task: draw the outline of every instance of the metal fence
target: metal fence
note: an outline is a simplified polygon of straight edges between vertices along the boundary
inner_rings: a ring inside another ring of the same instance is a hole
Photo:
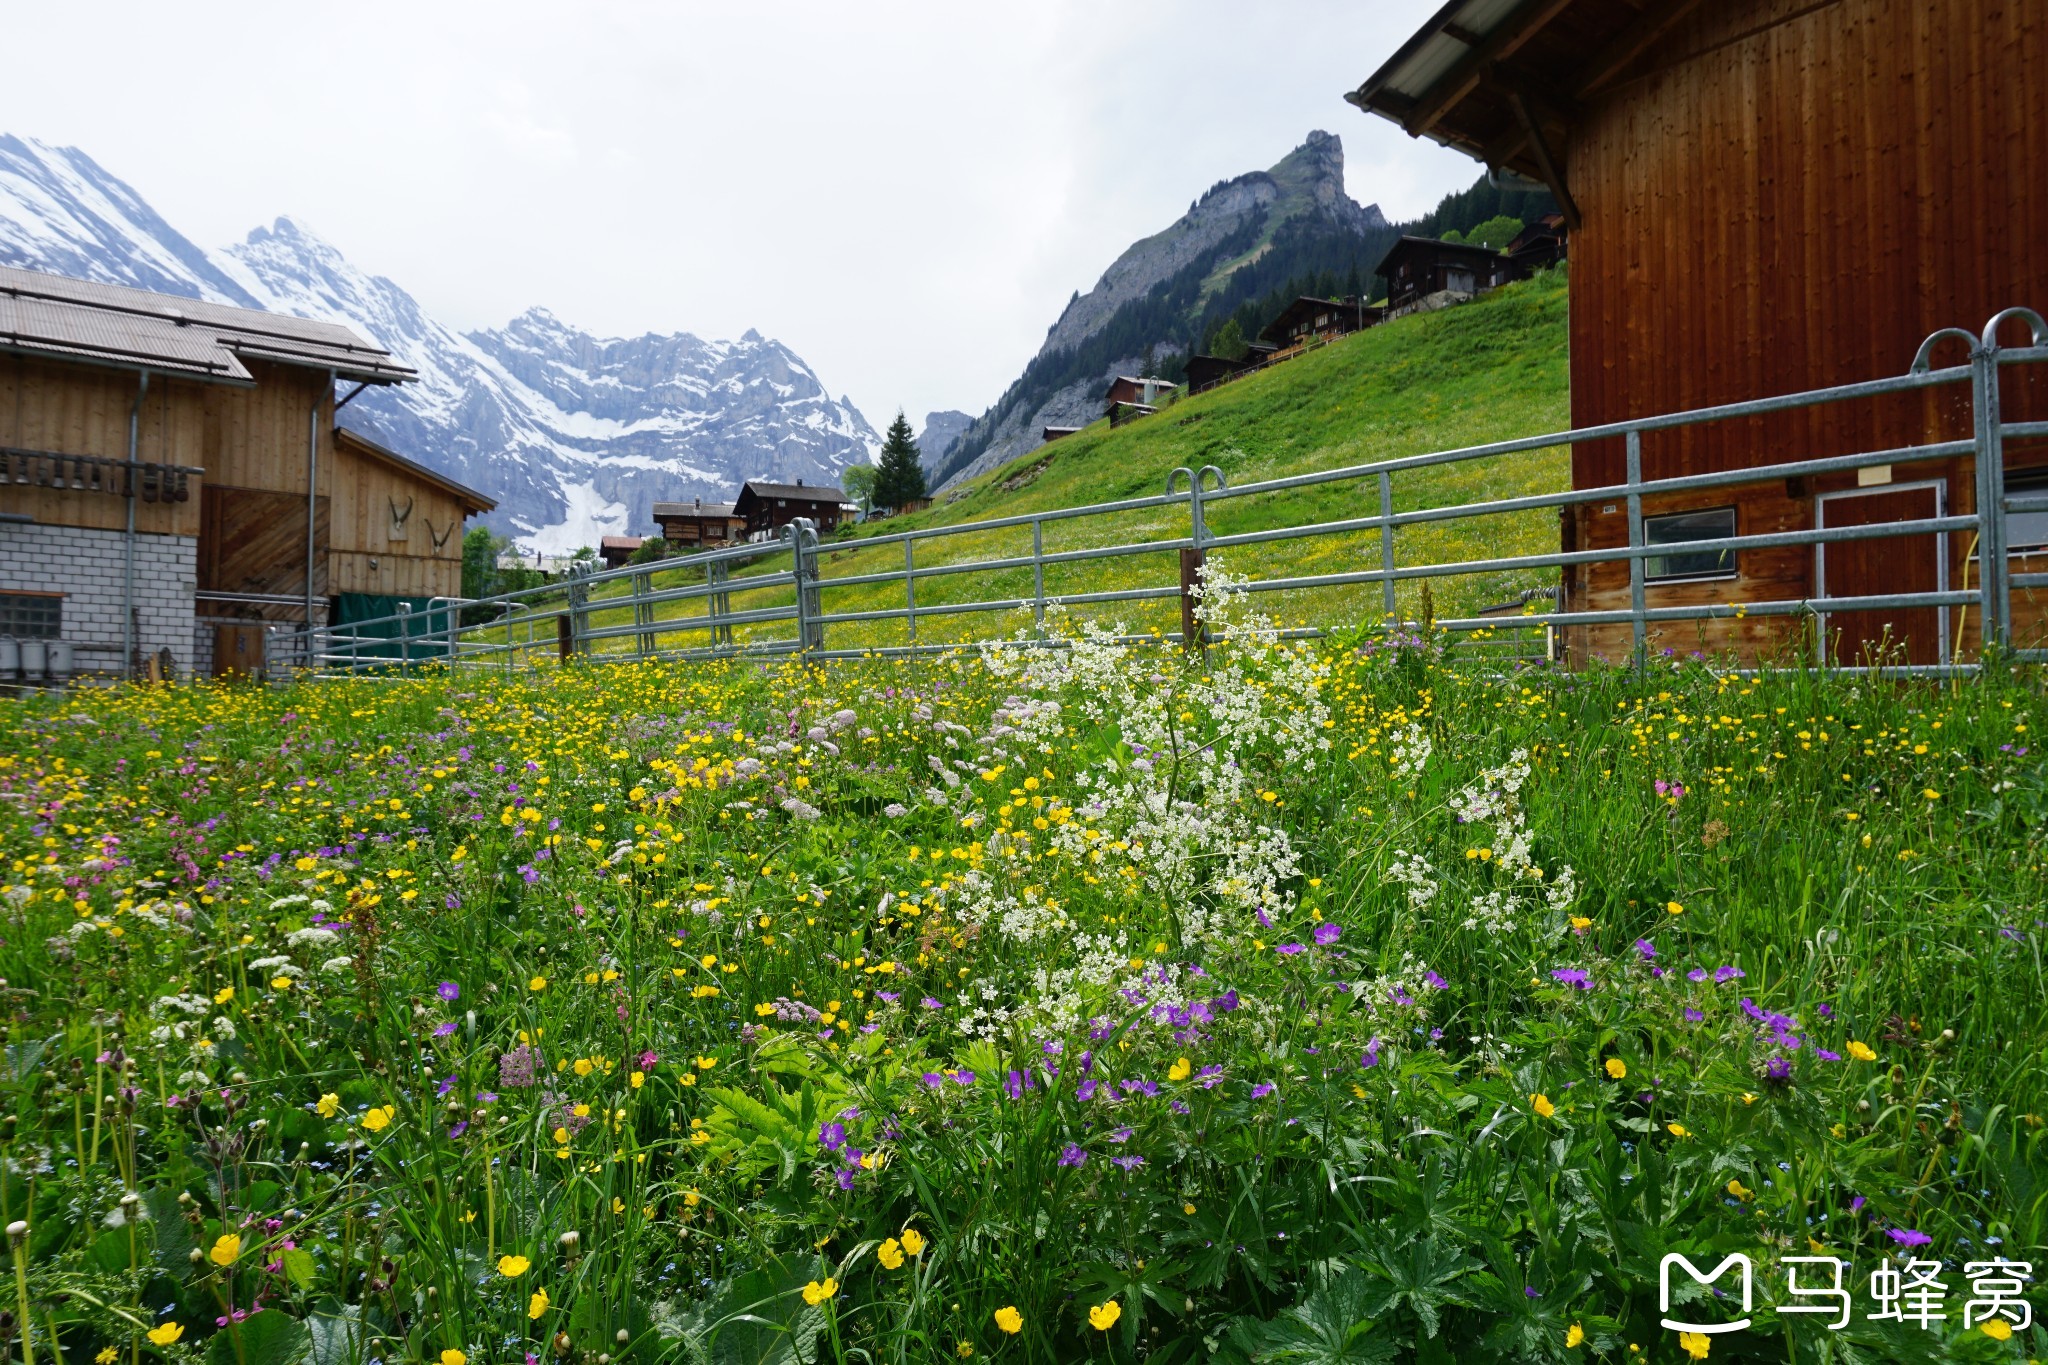
[[[607,571],[572,574],[566,582],[470,601],[435,600],[427,610],[276,638],[272,669],[324,674],[403,669],[423,663],[513,671],[578,661],[802,655],[816,660],[929,653],[976,641],[1048,642],[1048,612],[1132,607],[1179,616],[1128,638],[1186,645],[1200,639],[1192,591],[1207,555],[1232,548],[1334,538],[1360,565],[1343,571],[1255,578],[1246,586],[1257,595],[1345,589],[1351,621],[1401,625],[1397,586],[1626,563],[1628,605],[1595,611],[1570,604],[1513,615],[1453,614],[1432,620],[1435,628],[1513,659],[1551,654],[1556,632],[1577,627],[1626,627],[1639,661],[1653,624],[1746,616],[1826,618],[1840,612],[1921,608],[1976,610],[1982,640],[2021,658],[2048,658],[2048,649],[2013,649],[2012,590],[2048,586],[2048,573],[2011,572],[2006,534],[2011,515],[2048,512],[2048,493],[2007,495],[2005,442],[2048,437],[2048,422],[2004,420],[2000,376],[2009,367],[2048,363],[2048,321],[2027,308],[2000,312],[1975,336],[1953,327],[1932,334],[1898,377],[1234,485],[1217,466],[1174,469],[1158,495],[821,543],[808,521],[784,527],[779,538]],[[1644,499],[1959,457],[1970,461],[1975,481],[1973,510],[1908,520],[1651,544],[1645,534]],[[1977,581],[1959,588],[1828,597],[1822,581],[1812,596],[1772,601],[1711,600],[1650,606],[1649,560],[1922,535],[1975,537]],[[1659,479],[1643,478],[1643,437],[1654,433],[1929,390],[1967,396],[1970,436]],[[1626,449],[1625,483],[1396,510],[1396,481],[1405,474],[1618,438]],[[1596,503],[1626,504],[1626,545],[1424,563],[1397,561],[1399,530]],[[1208,523],[1218,510],[1317,486],[1349,484],[1378,503],[1371,514],[1219,534]],[[1168,565],[1133,582],[1082,591],[1048,591],[1048,575],[1084,565],[1083,575],[1107,575],[1114,560]],[[1174,518],[1168,529],[1119,540],[1119,530],[1140,514]],[[976,548],[1001,535],[1029,538],[1029,551],[981,555]],[[1966,345],[1965,364],[1935,366],[1947,342]],[[2026,344],[2001,347],[1997,334],[2010,324],[2027,327]],[[1053,531],[1095,543],[1048,549]],[[1942,671],[1976,667],[1954,658],[1944,639]],[[1021,632],[1001,618],[1029,614]],[[1321,627],[1303,626],[1288,635],[1319,636]],[[841,558],[854,572],[827,572]]]

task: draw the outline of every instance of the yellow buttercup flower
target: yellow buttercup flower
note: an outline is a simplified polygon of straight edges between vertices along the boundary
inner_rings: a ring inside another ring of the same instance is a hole
[[[500,1258],[497,1264],[498,1273],[508,1278],[516,1278],[525,1274],[530,1268],[530,1261],[522,1255],[507,1255]]]
[[[817,1306],[838,1293],[839,1286],[836,1279],[828,1276],[823,1282],[813,1281],[806,1284],[802,1292],[802,1296],[808,1305]]]
[[[994,1311],[994,1323],[1004,1334],[1014,1335],[1021,1332],[1023,1324],[1022,1316],[1014,1306],[1006,1306]]]
[[[238,1258],[241,1247],[241,1237],[233,1234],[225,1234],[218,1238],[209,1253],[209,1258],[217,1265],[224,1267],[233,1265]]]
[[[464,1351],[452,1348],[442,1350],[439,1356],[440,1365],[466,1365],[468,1359]]]
[[[1695,1332],[1680,1332],[1679,1343],[1681,1347],[1694,1361],[1707,1359],[1710,1348],[1710,1339],[1706,1334]]]
[[[1680,903],[1675,901],[1671,901],[1666,904],[1665,908],[1668,914],[1675,916],[1684,913],[1685,907]]]
[[[1581,1324],[1574,1323],[1568,1328],[1565,1345],[1569,1348],[1575,1348],[1583,1343],[1585,1335]]]
[[[1178,1082],[1186,1079],[1191,1075],[1193,1070],[1191,1060],[1184,1056],[1177,1059],[1170,1067],[1167,1074],[1170,1081]]]
[[[877,1259],[885,1269],[894,1270],[899,1269],[903,1264],[905,1259],[902,1246],[897,1239],[892,1238],[884,1241],[877,1250]]]
[[[154,1328],[147,1333],[147,1339],[153,1344],[161,1347],[170,1345],[180,1340],[184,1332],[182,1324],[175,1322],[167,1322]]]
[[[914,1257],[920,1255],[926,1244],[926,1240],[916,1229],[905,1229],[901,1235],[902,1246],[907,1253]]]
[[[395,1106],[388,1104],[379,1108],[373,1108],[365,1113],[360,1120],[361,1126],[372,1132],[380,1132],[387,1128],[395,1117]]]
[[[2012,1328],[2004,1318],[1994,1317],[1982,1321],[1979,1325],[1979,1330],[1994,1340],[2002,1342],[2009,1340],[2012,1335]]]
[[[537,1320],[547,1311],[550,1301],[545,1287],[536,1290],[530,1297],[527,1313],[530,1320]]]
[[[1739,1179],[1731,1179],[1725,1187],[1728,1194],[1739,1200],[1747,1202],[1754,1197],[1754,1192],[1740,1183]]]
[[[1627,1067],[1624,1061],[1618,1058],[1608,1058],[1605,1062],[1605,1070],[1609,1077],[1616,1080],[1624,1079],[1627,1074]]]
[[[1099,1331],[1108,1332],[1121,1318],[1121,1307],[1117,1300],[1112,1299],[1104,1303],[1091,1307],[1088,1312],[1089,1325]]]
[[[337,1093],[328,1092],[320,1095],[315,1105],[316,1113],[325,1118],[332,1118],[338,1112],[340,1105],[340,1099]]]
[[[529,990],[536,993],[545,990],[548,984],[547,979],[543,976],[536,975],[529,980]]]
[[[1530,1098],[1531,1106],[1535,1113],[1544,1118],[1552,1117],[1555,1112],[1555,1105],[1542,1093],[1531,1093]]]
[[[221,988],[214,996],[214,1004],[223,1006],[233,1000],[235,993],[235,987],[231,985]]]
[[[1690,1136],[1689,1130],[1682,1124],[1675,1122],[1669,1122],[1666,1126],[1669,1133],[1674,1137],[1683,1139]]]
[[[1876,1060],[1877,1055],[1873,1049],[1863,1042],[1852,1040],[1846,1044],[1845,1049],[1849,1056],[1859,1061],[1872,1061]]]

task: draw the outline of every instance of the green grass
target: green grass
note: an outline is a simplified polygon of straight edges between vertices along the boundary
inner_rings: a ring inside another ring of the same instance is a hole
[[[1755,1258],[1756,1327],[1712,1343],[1715,1360],[2017,1360],[2048,1345],[2038,1328],[2002,1345],[1960,1321],[1968,1260],[2048,1256],[2048,999],[2041,963],[2048,769],[2034,750],[2047,711],[2035,673],[1898,687],[1796,672],[1743,680],[1700,665],[1503,677],[1423,647],[1270,648],[1247,630],[1200,660],[1171,651],[1040,653],[1020,675],[970,656],[891,663],[572,666],[539,676],[366,679],[291,687],[135,687],[0,703],[0,991],[0,1218],[23,1221],[18,1276],[37,1361],[230,1365],[835,1363],[1679,1360],[1657,1302],[1660,1258]],[[1944,1263],[1950,1317],[1929,1329],[1867,1320],[1869,1279],[1905,1237]],[[1780,1313],[1788,1254],[1846,1257],[1858,1315],[1846,1332]],[[1702,1293],[1681,1306],[1714,1322],[1731,1313]]]

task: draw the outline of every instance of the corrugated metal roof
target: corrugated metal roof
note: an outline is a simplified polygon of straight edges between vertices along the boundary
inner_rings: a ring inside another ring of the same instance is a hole
[[[240,356],[334,371],[339,376],[372,383],[407,382],[417,375],[345,326],[15,268],[0,265],[0,349],[205,377],[227,382],[250,382],[251,376]]]
[[[1421,97],[1476,45],[1457,34],[1483,40],[1522,4],[1522,0],[1452,0],[1364,84],[1363,92],[1385,90],[1414,100]]]

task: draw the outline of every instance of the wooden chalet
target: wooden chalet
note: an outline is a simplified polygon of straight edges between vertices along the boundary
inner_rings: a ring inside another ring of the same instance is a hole
[[[1108,388],[1103,399],[1106,408],[1121,404],[1140,405],[1155,409],[1161,398],[1178,386],[1164,379],[1147,377],[1115,376]]]
[[[1514,278],[1526,278],[1540,270],[1552,267],[1567,257],[1567,238],[1564,218],[1561,213],[1550,213],[1525,226],[1503,249],[1511,264]]]
[[[1225,357],[1197,353],[1189,356],[1187,364],[1187,387],[1190,394],[1203,392],[1257,367],[1263,358],[1253,353],[1236,360]]]
[[[1976,330],[2009,305],[2048,309],[2048,253],[2037,248],[2048,213],[2048,10],[2010,0],[1648,0],[1452,0],[1346,99],[1555,195],[1569,236],[1570,419],[1579,427],[1904,374],[1923,340],[1943,326]],[[1648,606],[1774,600],[1926,590],[1974,581],[1966,538],[1924,534],[1828,545],[1681,555],[1650,560]],[[1644,500],[1650,542],[1901,521],[1974,510],[1975,473],[1967,457]],[[1964,395],[1945,390],[1828,404],[1736,423],[1650,432],[1642,440],[1642,476],[1653,479],[1969,437]],[[1824,655],[1852,663],[1886,640],[1916,664],[1972,654],[1976,613],[1927,608],[1835,614],[1820,624]],[[1807,626],[1795,616],[1650,625],[1652,648],[1757,657],[1805,645]],[[1570,508],[1562,526],[1566,550],[1626,546],[1627,510],[1619,498]],[[1563,600],[1571,611],[1627,607],[1630,573],[1614,561],[1566,571]],[[1625,482],[1624,445],[1618,438],[1574,447],[1572,483],[1585,490]],[[2024,365],[2006,369],[2006,420],[2048,418],[2044,376]],[[1575,627],[1565,642],[1572,658],[1626,658],[1630,628]],[[2041,442],[2006,442],[2009,488],[2048,479]],[[2016,644],[2041,643],[2044,605],[2018,585],[2012,595]],[[2033,547],[2048,531],[2013,518],[2014,570],[2048,568]]]
[[[597,555],[608,570],[625,567],[635,553],[645,545],[645,537],[608,535],[601,537]]]
[[[368,386],[407,382],[414,373],[345,327],[0,266],[0,633],[62,640],[80,672],[225,672],[258,666],[267,629],[394,613],[399,603],[460,594],[463,521],[494,502],[336,423],[336,412]],[[354,385],[337,403],[336,380]]]
[[[658,502],[652,506],[652,516],[672,553],[685,553],[699,549],[733,544],[745,539],[747,528],[746,519],[739,515],[732,504],[706,502],[699,498],[686,502]]]
[[[770,536],[799,517],[810,518],[820,535],[834,530],[844,521],[850,522],[858,509],[848,502],[843,491],[836,486],[807,485],[800,479],[792,484],[751,479],[743,485],[734,505],[734,514],[742,520],[749,537]]]
[[[1295,299],[1258,333],[1258,340],[1270,343],[1278,350],[1296,349],[1313,343],[1329,341],[1376,324],[1381,320],[1385,310],[1360,298],[1322,298],[1303,296]]]
[[[1083,429],[1079,427],[1059,426],[1048,425],[1042,428],[1042,441],[1048,443],[1073,435]]]
[[[1375,268],[1387,285],[1386,316],[1391,316],[1466,300],[1513,278],[1509,258],[1490,247],[1402,235]]]

